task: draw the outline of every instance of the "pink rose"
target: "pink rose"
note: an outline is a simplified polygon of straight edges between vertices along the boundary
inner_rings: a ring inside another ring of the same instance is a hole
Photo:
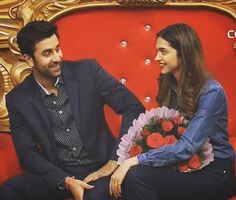
[[[133,157],[142,153],[143,151],[142,147],[140,145],[136,145],[132,147],[131,147],[129,151],[129,155],[132,157]]]
[[[190,160],[188,163],[189,163],[189,167],[192,169],[196,169],[195,170],[201,167],[201,160],[199,156],[198,155],[194,155]]]
[[[186,129],[187,128],[181,126],[177,128],[177,134],[180,136],[182,136],[184,133]]]
[[[174,126],[172,122],[168,120],[165,120],[161,122],[161,126],[164,131],[168,132],[172,130]]]
[[[165,137],[164,140],[164,141],[166,145],[173,144],[177,141],[177,140],[174,135],[169,135]]]
[[[177,125],[181,125],[182,123],[182,121],[180,117],[178,116],[176,116],[175,118],[174,116],[173,123]]]
[[[178,165],[178,168],[180,172],[184,172],[188,171],[189,167],[188,163],[184,162],[186,163],[182,163]]]
[[[147,130],[143,130],[142,132],[141,130],[141,135],[145,137],[146,136],[150,135],[152,133]]]
[[[152,133],[151,135],[147,136],[147,140],[146,141],[147,145],[151,148],[158,148],[164,145],[165,144],[164,139],[160,133]]]

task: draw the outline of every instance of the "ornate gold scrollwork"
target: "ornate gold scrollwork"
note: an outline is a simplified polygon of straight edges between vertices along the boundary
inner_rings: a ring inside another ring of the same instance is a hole
[[[0,48],[8,48],[8,37],[13,34],[16,33],[19,29],[19,24],[18,20],[11,19],[9,15],[9,8],[14,5],[16,1],[14,0],[4,0],[0,1]]]
[[[5,95],[6,95],[8,91],[10,91],[13,87],[12,80],[11,82],[9,71],[10,67],[7,62],[5,62],[1,57],[0,60],[0,123],[1,131],[6,131],[8,128],[8,116],[5,104]]]
[[[52,21],[66,14],[79,9],[98,7],[137,7],[141,6],[152,7],[205,7],[223,11],[235,19],[236,19],[236,0],[65,0],[1,0],[0,3],[0,131],[8,130],[8,118],[5,103],[5,96],[14,86],[18,84],[30,73],[31,69],[21,59],[15,36],[19,29],[32,20],[45,20]],[[234,45],[234,49],[236,49],[236,42]]]

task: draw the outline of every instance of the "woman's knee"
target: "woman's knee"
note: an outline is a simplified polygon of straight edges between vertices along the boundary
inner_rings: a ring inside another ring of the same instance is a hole
[[[156,192],[152,185],[152,182],[150,181],[152,178],[152,172],[151,174],[149,168],[142,166],[138,165],[131,168],[130,169],[127,173],[123,183],[122,186],[122,200],[138,199],[144,199],[155,200],[157,199],[156,194]]]
[[[130,168],[125,177],[124,182],[125,185],[131,185],[142,184],[148,182],[148,173],[147,175],[145,168],[143,166],[137,165],[139,166],[135,166],[131,168]]]

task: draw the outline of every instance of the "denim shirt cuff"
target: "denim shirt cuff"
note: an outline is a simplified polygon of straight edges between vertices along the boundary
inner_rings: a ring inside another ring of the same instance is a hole
[[[140,164],[144,164],[147,159],[147,156],[144,154],[139,154],[141,155],[137,155],[138,160]]]

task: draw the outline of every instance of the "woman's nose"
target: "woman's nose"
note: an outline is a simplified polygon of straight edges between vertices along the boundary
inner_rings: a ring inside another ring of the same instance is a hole
[[[161,60],[160,53],[158,52],[155,58],[156,61],[160,61]]]

